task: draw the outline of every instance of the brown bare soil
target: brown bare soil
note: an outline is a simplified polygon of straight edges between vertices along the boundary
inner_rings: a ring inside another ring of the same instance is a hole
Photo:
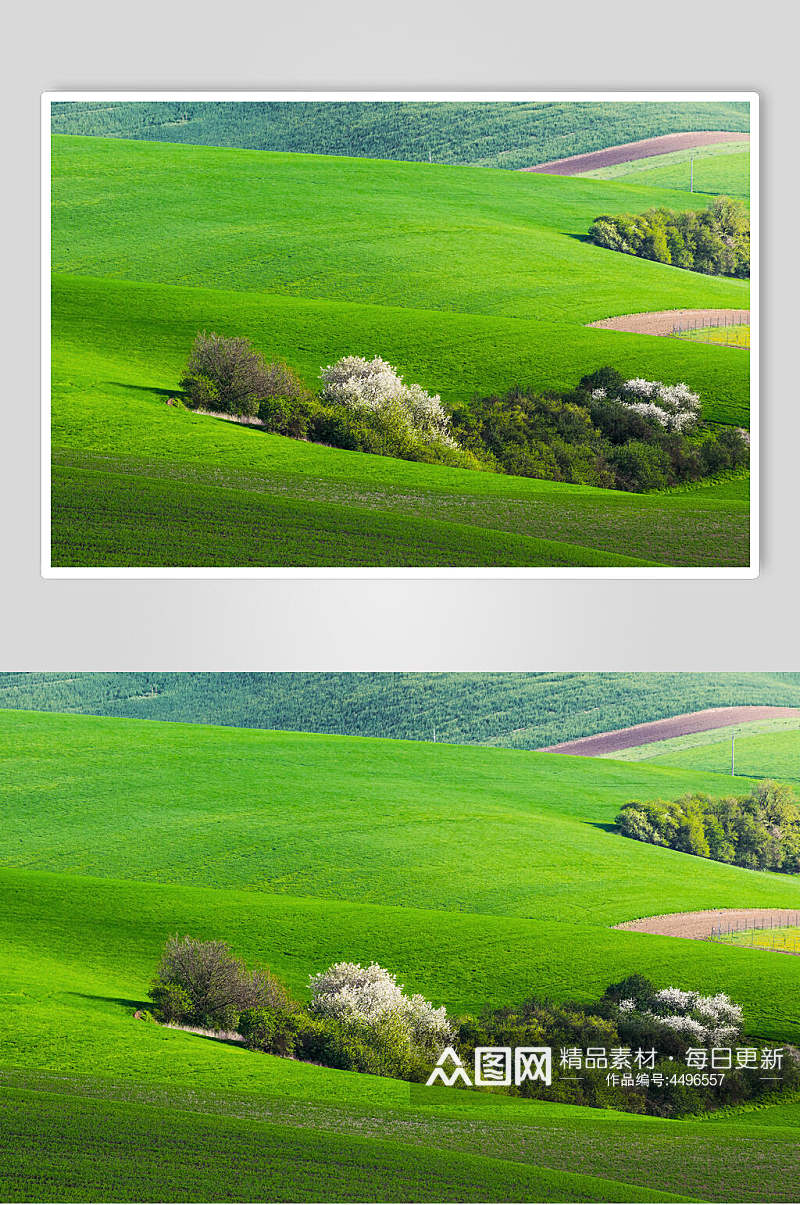
[[[800,708],[772,706],[743,706],[705,709],[561,743],[541,750],[583,756],[599,756],[617,751],[693,733],[708,731],[736,724],[766,719],[800,716]]]
[[[696,131],[671,134],[640,140],[541,164],[519,170],[549,174],[574,175],[601,168],[652,156],[715,143],[735,141],[749,142],[750,133],[722,131]]]
[[[691,329],[697,326],[720,326],[726,323],[737,324],[750,324],[750,310],[714,309],[681,309],[630,314],[603,319],[587,324],[589,326],[620,331],[661,336],[671,336],[675,328],[682,329]]]
[[[797,910],[755,909],[721,909],[659,915],[621,923],[613,928],[706,941],[711,937],[712,927],[729,924],[733,927],[742,927],[753,924],[768,928],[772,925],[785,925],[787,921],[797,920],[800,924],[800,914]]]

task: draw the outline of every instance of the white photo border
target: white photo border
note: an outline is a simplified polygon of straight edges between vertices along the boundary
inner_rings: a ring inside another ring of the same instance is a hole
[[[359,91],[96,91],[76,92],[64,90],[42,92],[41,185],[41,570],[42,578],[259,579],[577,579],[753,579],[759,576],[760,515],[759,360],[759,94],[755,91],[551,91],[534,92],[409,90],[381,92]],[[751,474],[750,479],[750,564],[745,567],[459,567],[256,567],[241,568],[195,567],[53,567],[51,556],[51,104],[78,101],[121,102],[219,102],[223,101],[302,102],[416,102],[606,102],[746,102],[750,105],[751,315],[750,387]]]

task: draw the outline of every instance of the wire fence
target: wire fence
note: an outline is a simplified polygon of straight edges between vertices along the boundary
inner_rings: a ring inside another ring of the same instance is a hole
[[[725,921],[713,926],[709,940],[753,948],[773,950],[800,954],[800,910],[772,912],[756,917]]]
[[[686,338],[705,343],[744,348],[750,349],[750,310],[731,311],[723,318],[707,315],[687,315],[677,319],[673,325],[671,334],[676,337]]]

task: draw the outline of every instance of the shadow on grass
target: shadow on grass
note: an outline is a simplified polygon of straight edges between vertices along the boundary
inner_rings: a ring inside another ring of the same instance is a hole
[[[583,822],[590,826],[604,831],[608,833],[620,835],[618,827],[615,823],[609,823],[586,821]]]
[[[166,398],[174,397],[182,400],[185,395],[180,389],[166,389],[154,387],[137,385],[124,382],[114,381],[105,381],[103,384],[132,391],[140,392]]]
[[[152,1002],[147,1000],[104,996],[75,992],[69,993],[70,994],[82,999],[106,1003],[111,1003],[127,1009],[138,1010],[152,1007]]]

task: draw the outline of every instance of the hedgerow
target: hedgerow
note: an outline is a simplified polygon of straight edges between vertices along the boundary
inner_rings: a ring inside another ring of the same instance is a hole
[[[392,973],[376,963],[339,962],[309,978],[309,1005],[298,1004],[276,977],[263,970],[251,973],[224,942],[202,942],[174,937],[168,940],[151,992],[156,1020],[166,1024],[216,1026],[251,1050],[335,1068],[424,1083],[445,1049],[455,1050],[465,1066],[475,1062],[477,1048],[549,1047],[562,1061],[592,1048],[608,1054],[651,1050],[654,1077],[640,1076],[624,1084],[608,1075],[608,1058],[581,1065],[581,1075],[554,1076],[550,1085],[530,1078],[504,1090],[517,1095],[666,1116],[700,1112],[749,1099],[767,1090],[765,1081],[736,1066],[725,1076],[693,1076],[692,1056],[743,1042],[743,1009],[723,993],[710,996],[676,987],[660,989],[638,974],[609,986],[599,1001],[558,1003],[531,997],[521,1003],[455,1019],[419,994],[407,995]],[[800,1062],[790,1050],[782,1070],[783,1088],[800,1086]]]
[[[604,215],[596,218],[589,230],[589,240],[602,247],[711,275],[750,278],[750,220],[748,207],[739,201],[717,196],[706,210],[677,212],[664,208],[652,209],[641,215]]]
[[[684,383],[670,385],[641,378],[626,379],[614,369],[603,368],[583,378],[575,391],[560,396],[517,389],[503,397],[477,399],[448,415],[438,395],[430,395],[416,383],[406,384],[393,366],[379,357],[345,356],[321,370],[321,394],[315,397],[282,361],[266,362],[248,340],[200,333],[195,342],[181,385],[192,408],[221,413],[278,434],[346,449],[411,460],[631,491],[657,490],[697,481],[722,471],[743,468],[749,460],[747,433],[727,427],[716,433],[700,422],[700,398]]]
[[[625,836],[699,856],[758,870],[768,870],[794,874],[800,873],[800,806],[793,791],[788,787],[772,781],[764,781],[754,786],[745,796],[717,798],[698,793],[683,796],[676,800],[630,801],[624,805],[616,819],[619,830]]]
[[[452,428],[461,445],[490,460],[502,471],[517,475],[638,492],[663,489],[746,467],[750,457],[746,433],[732,427],[714,431],[700,421],[700,398],[683,383],[671,385],[639,378],[627,379],[608,366],[583,377],[574,391],[560,395],[516,389],[504,396],[478,399],[453,411]]]

